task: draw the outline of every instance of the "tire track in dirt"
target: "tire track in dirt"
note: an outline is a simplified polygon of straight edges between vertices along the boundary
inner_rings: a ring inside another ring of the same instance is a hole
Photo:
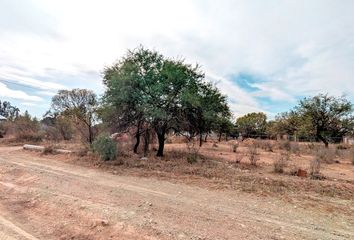
[[[4,226],[6,230],[7,229],[16,233],[24,239],[31,240],[39,240],[39,239],[33,236],[22,229],[10,221],[1,216],[0,217],[0,227],[1,225]],[[10,237],[12,236],[6,234],[5,232],[0,232],[0,240],[14,240],[19,238]],[[1,227],[0,230],[1,231]]]
[[[198,198],[198,194],[202,195],[206,192],[196,188],[195,193],[196,197],[191,197],[189,192],[186,196],[172,193],[180,190],[186,193],[194,188],[187,188],[177,185],[174,186],[181,189],[170,190],[171,184],[161,182],[160,191],[156,190],[156,186],[141,179],[134,184],[129,183],[134,178],[116,176],[95,170],[63,163],[55,162],[45,162],[42,160],[35,161],[23,158],[23,156],[16,156],[16,157],[6,152],[6,156],[2,155],[0,158],[0,163],[15,165],[25,170],[30,170],[36,172],[44,172],[49,175],[55,175],[61,177],[72,178],[76,181],[86,182],[87,184],[91,183],[100,186],[104,186],[116,189],[121,189],[144,195],[151,195],[163,201],[171,201],[183,205],[190,205],[192,209],[199,209],[199,211],[207,211],[212,215],[226,215],[232,217],[237,216],[236,222],[242,223],[247,222],[262,224],[263,227],[270,226],[281,226],[286,228],[288,233],[297,234],[306,232],[307,239],[315,239],[315,237],[311,238],[309,236],[321,236],[320,239],[350,239],[354,236],[353,232],[344,230],[328,232],[320,228],[315,229],[305,223],[293,221],[290,217],[287,219],[279,219],[279,217],[270,213],[265,214],[257,209],[249,208],[247,204],[243,204],[244,209],[237,209],[237,206],[231,206],[221,201],[213,200],[213,203],[209,204],[209,200],[213,199],[213,195],[209,194],[205,199],[205,201]],[[83,199],[79,197],[59,192],[52,192],[48,190],[30,187],[36,191],[40,191],[70,199],[79,199],[81,203],[86,203],[98,209],[104,207],[111,207],[114,211],[114,205],[97,203]],[[7,182],[1,182],[4,186],[20,190],[21,192],[21,186]]]

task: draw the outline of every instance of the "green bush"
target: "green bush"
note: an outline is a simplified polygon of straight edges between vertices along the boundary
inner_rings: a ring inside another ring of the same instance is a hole
[[[98,137],[97,138],[93,143],[93,148],[94,152],[98,154],[101,158],[101,159],[105,161],[112,160],[116,159],[117,155],[117,144],[107,135],[102,135]]]

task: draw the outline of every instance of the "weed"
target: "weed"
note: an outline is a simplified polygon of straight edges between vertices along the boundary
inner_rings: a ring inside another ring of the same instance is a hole
[[[279,146],[280,149],[282,150],[291,151],[291,144],[289,140],[282,140],[284,141],[280,141]]]
[[[55,149],[53,145],[48,145],[46,146],[45,146],[43,151],[42,154],[46,155],[53,154],[55,153]]]
[[[275,160],[273,164],[274,168],[274,172],[279,173],[283,173],[285,168],[290,160],[290,153],[288,152],[282,152],[279,157]]]
[[[238,143],[234,143],[232,146],[232,151],[235,153],[237,153],[237,148],[238,150],[239,144]]]
[[[248,150],[248,154],[251,165],[255,166],[257,165],[257,161],[260,159],[259,154],[257,148],[257,146],[253,145],[255,146],[250,146]]]
[[[334,150],[329,148],[320,148],[316,153],[316,159],[317,157],[319,161],[327,164],[331,164],[335,162],[335,159],[336,155]]]
[[[320,170],[321,170],[321,162],[319,158],[316,157],[311,161],[310,166],[310,175],[312,179],[321,179],[322,177]]]

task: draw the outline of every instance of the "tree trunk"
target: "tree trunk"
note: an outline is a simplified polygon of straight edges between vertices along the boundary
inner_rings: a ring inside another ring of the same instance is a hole
[[[137,131],[135,135],[136,141],[136,142],[133,149],[134,153],[137,154],[139,145],[140,145],[140,135],[141,135],[140,131],[141,125],[141,121],[139,120],[137,124]]]
[[[163,157],[164,146],[165,138],[165,130],[161,130],[163,131],[157,131],[158,140],[159,144],[157,154],[156,156],[161,157]]]
[[[202,147],[203,139],[202,133],[200,133],[199,136],[199,146]]]
[[[140,132],[138,129],[137,132],[135,136],[136,138],[136,142],[134,146],[134,149],[133,150],[136,155],[137,153],[137,152],[140,142]]]
[[[204,142],[207,142],[208,132],[207,132],[205,136]]]
[[[326,148],[330,147],[329,146],[329,144],[327,140],[319,133],[316,134],[318,135],[316,135],[318,139],[322,141],[325,145]]]
[[[144,141],[144,157],[146,157],[148,153],[149,149],[150,138],[150,134],[148,129],[145,130]]]
[[[222,133],[221,131],[219,134],[219,137],[218,142],[220,142],[221,141]]]
[[[89,132],[89,140],[88,138],[90,145],[91,145],[93,141],[93,135],[92,128],[89,124],[88,128]]]

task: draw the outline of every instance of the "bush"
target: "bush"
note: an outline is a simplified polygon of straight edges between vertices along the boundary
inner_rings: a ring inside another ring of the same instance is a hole
[[[45,146],[43,152],[41,153],[45,155],[54,154],[55,150],[54,146],[52,145],[49,145]]]
[[[275,160],[273,164],[274,168],[274,172],[279,173],[283,173],[284,171],[284,169],[287,165],[290,159],[290,153],[288,152],[282,152],[279,157]]]
[[[98,154],[102,160],[107,161],[116,159],[117,155],[117,146],[115,142],[107,135],[102,135],[98,137],[97,138],[93,143],[93,148],[94,152]]]
[[[336,148],[339,150],[346,150],[351,148],[351,146],[347,144],[338,144]]]
[[[198,160],[199,156],[199,152],[200,148],[198,144],[195,140],[196,139],[191,139],[186,143],[188,151],[187,162],[191,164],[196,163]]]
[[[280,141],[279,146],[280,149],[282,150],[291,151],[291,144],[289,140],[282,140],[284,141]]]
[[[244,155],[243,153],[237,153],[235,157],[235,162],[237,163],[241,163],[242,159],[243,161]]]
[[[319,159],[316,157],[311,161],[310,166],[310,175],[312,179],[320,179],[322,178],[321,175],[320,171],[321,167],[321,163],[320,159]]]
[[[0,123],[0,138],[3,138],[6,134],[6,128],[5,123],[1,122]]]
[[[65,140],[71,140],[73,137],[74,133],[74,129],[71,121],[67,118],[59,116],[56,120],[55,123],[55,127],[61,135],[62,139]]]
[[[273,152],[273,143],[271,141],[267,140],[258,140],[258,146],[262,149],[269,152]]]
[[[232,151],[235,153],[237,153],[237,148],[238,150],[239,144],[237,143],[233,143],[232,147]]]
[[[249,146],[248,152],[249,158],[251,165],[255,166],[257,165],[257,161],[260,159],[259,154],[257,150],[257,147],[255,146],[251,146],[250,148]]]
[[[330,164],[334,163],[335,161],[336,154],[334,150],[329,148],[320,148],[316,153],[316,157],[321,163],[325,163]]]
[[[299,144],[300,143],[294,142],[293,142],[290,144],[291,152],[297,155],[300,155],[301,150]]]
[[[43,136],[41,132],[40,131],[40,126],[38,121],[36,118],[32,118],[28,113],[29,112],[25,112],[25,114],[20,116],[19,117],[15,119],[15,121],[10,124],[11,126],[9,127],[13,132],[16,140],[20,142],[24,141],[33,142],[38,142],[42,141]]]

